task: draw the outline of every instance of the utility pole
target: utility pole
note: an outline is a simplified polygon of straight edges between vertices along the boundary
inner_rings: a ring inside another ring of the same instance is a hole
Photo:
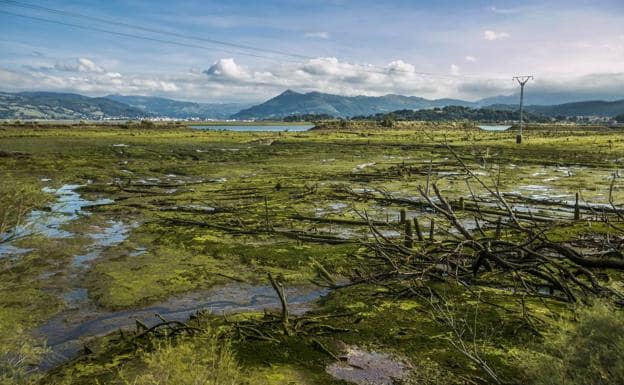
[[[518,82],[521,88],[520,99],[520,133],[516,137],[516,144],[522,144],[523,126],[523,103],[524,87],[526,83],[534,78],[534,77],[530,75],[528,76],[516,76],[512,78],[512,82],[514,80]]]

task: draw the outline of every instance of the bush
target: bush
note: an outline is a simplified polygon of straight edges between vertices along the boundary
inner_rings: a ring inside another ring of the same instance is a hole
[[[0,327],[6,328],[7,333],[0,333],[0,385],[24,385],[36,383],[40,379],[41,374],[33,370],[48,349],[38,344],[23,328],[5,324],[0,318]]]
[[[561,330],[545,342],[546,354],[535,354],[525,359],[523,364],[530,379],[537,385],[601,385],[624,384],[624,312],[604,303],[599,302],[578,312],[578,320],[570,330]]]
[[[155,127],[156,126],[154,122],[147,120],[141,120],[140,125],[141,128],[144,129],[151,129]]]
[[[235,385],[241,383],[238,365],[228,344],[221,341],[214,335],[210,334],[197,339],[192,342],[188,341],[177,344],[171,342],[163,343],[156,351],[144,353],[141,360],[143,364],[139,372],[130,375],[122,370],[119,374],[122,383],[128,385]]]

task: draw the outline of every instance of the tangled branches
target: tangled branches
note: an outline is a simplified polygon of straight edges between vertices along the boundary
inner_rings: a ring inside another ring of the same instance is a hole
[[[385,238],[366,214],[362,214],[375,237],[373,242],[365,242],[374,263],[369,274],[357,270],[354,279],[358,282],[373,282],[386,284],[390,281],[456,281],[467,287],[484,286],[502,289],[522,295],[546,296],[561,301],[574,302],[591,297],[606,297],[620,304],[624,303],[624,295],[609,285],[606,269],[624,271],[624,260],[620,251],[612,242],[585,242],[580,239],[558,241],[550,240],[549,231],[564,226],[574,226],[574,219],[563,220],[559,218],[548,221],[532,215],[530,210],[521,215],[507,202],[496,181],[493,187],[487,184],[449,147],[450,151],[463,169],[468,179],[474,180],[491,196],[487,206],[473,194],[473,202],[450,202],[435,182],[425,188],[419,187],[420,200],[397,198],[386,192],[381,192],[382,199],[393,203],[419,207],[430,213],[435,213],[437,223],[443,222],[446,226],[446,236],[438,240],[433,238],[433,220],[429,239],[422,236],[417,217],[414,221],[418,237],[414,236],[411,223],[406,222],[404,242],[400,243]],[[369,193],[365,198],[369,199],[376,195]],[[474,223],[474,227],[467,226]]]
[[[280,314],[269,312],[265,312],[261,319],[247,319],[240,321],[232,321],[238,339],[251,339],[269,341],[279,343],[282,337],[287,336],[308,337],[339,332],[348,332],[349,329],[337,328],[323,322],[327,318],[348,316],[352,314],[313,315],[309,314],[294,317],[290,315],[284,288],[282,282],[276,279],[269,272],[268,277],[273,288],[279,297],[281,308]],[[317,340],[315,344],[320,344]]]

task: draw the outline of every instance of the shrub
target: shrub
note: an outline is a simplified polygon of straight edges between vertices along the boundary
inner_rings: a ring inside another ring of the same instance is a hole
[[[0,319],[0,327],[5,328],[6,326],[7,333],[0,333],[0,385],[22,385],[33,384],[37,382],[41,375],[33,370],[47,350],[41,346],[22,328],[6,324]]]
[[[624,313],[620,310],[601,302],[597,302],[593,306],[581,309],[578,314],[578,321],[568,330],[562,329],[551,338],[547,340],[545,345],[546,353],[532,355],[523,361],[527,375],[536,385],[599,385],[624,384]]]
[[[130,375],[122,370],[119,375],[123,384],[130,385],[233,385],[241,383],[238,365],[228,344],[218,340],[215,335],[209,334],[191,342],[187,341],[176,344],[169,342],[164,343],[154,351],[144,353],[141,360],[143,364],[139,372]]]
[[[147,120],[141,120],[140,123],[140,127],[143,129],[151,129],[155,127],[156,126],[154,122]]]

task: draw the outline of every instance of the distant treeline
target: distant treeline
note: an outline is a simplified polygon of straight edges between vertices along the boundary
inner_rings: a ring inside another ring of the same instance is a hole
[[[400,110],[388,113],[381,113],[368,116],[361,116],[353,117],[352,120],[369,120],[386,121],[390,120],[403,121],[457,121],[464,120],[486,122],[492,122],[515,121],[519,120],[519,111],[488,109],[490,108],[481,108],[477,109],[468,107],[456,106],[446,106],[448,107],[417,110]],[[524,121],[529,122],[542,123],[554,121],[552,118],[539,114],[524,111]]]
[[[325,120],[331,120],[336,118],[332,115],[326,114],[302,114],[300,115],[291,115],[283,118],[282,120],[285,122],[309,122]]]
[[[436,122],[447,121],[459,121],[463,120],[485,122],[494,122],[519,121],[519,111],[487,108],[474,108],[459,106],[446,106],[448,107],[416,110],[405,109],[386,113],[380,113],[372,115],[352,117],[348,119],[357,121],[366,120],[371,120],[387,122],[394,121],[432,121]],[[327,114],[302,114],[288,116],[281,119],[285,122],[308,122],[339,119],[337,117]],[[558,120],[555,118],[549,117],[542,114],[524,111],[524,122],[544,123]]]

